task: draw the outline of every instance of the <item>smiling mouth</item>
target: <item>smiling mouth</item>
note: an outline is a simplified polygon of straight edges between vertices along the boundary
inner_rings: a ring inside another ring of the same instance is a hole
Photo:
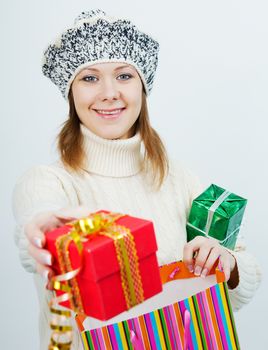
[[[98,116],[105,119],[113,119],[118,118],[125,109],[126,108],[120,108],[116,109],[94,109]]]

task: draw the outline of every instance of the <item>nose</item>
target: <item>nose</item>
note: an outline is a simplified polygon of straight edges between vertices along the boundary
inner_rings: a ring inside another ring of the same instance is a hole
[[[108,79],[104,80],[101,86],[101,90],[100,95],[102,100],[115,100],[119,98],[120,97],[120,93],[119,88],[116,83],[116,82],[111,79]]]

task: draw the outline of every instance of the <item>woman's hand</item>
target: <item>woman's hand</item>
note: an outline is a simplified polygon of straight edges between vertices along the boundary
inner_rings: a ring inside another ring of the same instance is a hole
[[[191,241],[187,243],[184,247],[183,255],[183,259],[190,272],[194,272],[196,276],[206,277],[216,261],[219,257],[225,276],[227,282],[230,278],[235,280],[230,281],[229,283],[232,284],[232,288],[238,284],[238,277],[237,273],[236,261],[233,255],[226,249],[218,243],[218,241],[212,238],[208,238],[201,236],[197,236]]]
[[[86,207],[79,206],[81,207],[70,208],[66,208],[56,211],[52,212],[44,212],[36,215],[29,223],[25,225],[25,232],[29,242],[28,250],[29,254],[33,257],[36,262],[36,271],[44,278],[47,283],[46,287],[52,291],[52,286],[50,282],[54,272],[51,267],[52,263],[52,256],[49,251],[43,248],[46,242],[45,232],[54,229],[63,225],[70,221],[83,217],[87,216],[90,212]]]

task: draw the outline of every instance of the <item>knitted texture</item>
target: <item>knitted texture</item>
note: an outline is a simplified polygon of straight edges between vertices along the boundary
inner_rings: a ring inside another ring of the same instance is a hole
[[[141,139],[139,133],[129,139],[117,140],[108,140],[98,137],[85,127],[81,125],[81,129],[84,139],[84,147],[87,160],[83,174],[67,171],[60,162],[47,166],[43,165],[31,168],[18,180],[13,193],[13,210],[16,220],[15,238],[19,250],[21,262],[26,269],[31,272],[35,272],[35,264],[28,251],[28,242],[24,232],[24,226],[38,213],[69,207],[86,206],[89,213],[102,209],[123,213],[153,221],[158,247],[157,255],[160,266],[183,258],[183,248],[186,242],[186,221],[193,199],[203,190],[197,178],[178,163],[170,160],[170,166],[169,173],[160,191],[153,191],[141,172]],[[233,253],[237,260],[239,275],[239,284],[234,290],[230,290],[230,297],[233,309],[237,310],[250,301],[258,288],[261,278],[261,273],[255,258],[245,251],[245,244],[239,241]],[[39,275],[35,274],[35,279],[40,305],[40,350],[47,350],[47,345],[49,341],[50,331],[48,320],[50,313],[47,302],[52,297],[52,293],[44,288],[44,284]],[[83,350],[78,332],[75,331],[72,350]]]
[[[73,27],[64,31],[56,42],[48,46],[44,53],[44,62],[42,68],[43,74],[49,78],[60,90],[64,98],[67,99],[70,86],[77,73],[87,66],[98,63],[107,62],[125,62],[134,66],[137,70],[143,83],[147,96],[151,92],[158,60],[159,43],[150,36],[138,30],[138,28],[128,20],[124,19],[116,19],[106,16],[105,12],[98,10],[93,10],[86,12],[82,12],[76,19]]]

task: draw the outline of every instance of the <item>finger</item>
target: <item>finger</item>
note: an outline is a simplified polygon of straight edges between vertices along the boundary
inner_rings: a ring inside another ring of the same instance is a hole
[[[53,270],[50,268],[41,264],[37,263],[36,265],[36,269],[37,273],[41,275],[41,277],[42,277],[47,289],[52,290],[53,290],[52,286],[51,279],[55,274]]]
[[[224,252],[220,257],[220,261],[225,277],[225,281],[227,282],[230,278],[231,270],[231,266],[229,257],[229,253],[228,252]]]
[[[45,236],[44,232],[48,230],[50,230],[59,226],[60,222],[55,216],[52,212],[44,212],[36,215],[30,222],[25,225],[25,231],[26,235],[31,243],[40,248],[44,246],[45,244]]]
[[[194,259],[193,259],[195,252],[197,252],[201,246],[207,240],[209,240],[207,238],[200,236],[198,236],[189,242],[185,244],[183,252],[183,260],[191,273],[192,272],[194,271]]]
[[[198,252],[198,254],[196,258],[194,272],[196,276],[200,276],[202,273],[202,277],[204,277],[207,275],[211,268],[210,261],[214,259],[215,251],[217,251],[217,245],[215,248],[215,242],[211,241],[208,239],[200,248]],[[219,251],[218,254],[215,259],[217,259],[219,255]]]
[[[218,245],[217,245],[213,247],[212,247],[202,268],[202,270],[200,276],[202,277],[206,277],[209,273],[211,269],[219,257],[222,252],[222,247]]]
[[[32,221],[25,225],[25,233],[30,243],[35,246],[39,248],[42,248],[45,244],[45,236],[43,232],[36,223],[35,221]]]
[[[50,266],[52,265],[52,257],[51,253],[47,250],[39,248],[38,248],[32,244],[29,244],[28,249],[29,254],[40,264]]]

